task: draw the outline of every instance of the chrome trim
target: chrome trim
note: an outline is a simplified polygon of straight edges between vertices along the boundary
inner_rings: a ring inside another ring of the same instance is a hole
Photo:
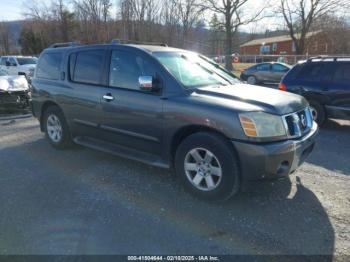
[[[297,138],[303,136],[303,135],[308,133],[311,129],[313,124],[313,120],[311,112],[309,107],[307,107],[302,110],[285,115],[282,116],[283,122],[284,125],[287,132],[288,139],[289,138]],[[306,126],[304,131],[302,131],[300,127],[300,123],[301,121],[299,117],[299,113],[301,113],[304,112],[306,117]],[[292,116],[293,118],[293,124],[295,132],[294,136],[290,132],[290,130],[287,122],[287,118],[289,117]]]

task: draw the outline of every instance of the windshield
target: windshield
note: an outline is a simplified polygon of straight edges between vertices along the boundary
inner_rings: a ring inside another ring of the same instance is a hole
[[[20,66],[21,65],[36,64],[37,64],[37,61],[38,59],[34,57],[33,58],[31,57],[23,58],[25,57],[18,57],[17,60]]]
[[[239,81],[220,68],[215,65],[210,63],[208,58],[204,59],[199,55],[195,53],[187,52],[155,52],[154,55],[173,75],[173,76],[187,88],[194,88],[212,85],[228,85],[240,82]]]

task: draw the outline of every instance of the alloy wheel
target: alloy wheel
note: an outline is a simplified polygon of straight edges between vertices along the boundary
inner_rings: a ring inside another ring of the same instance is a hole
[[[204,191],[211,191],[218,187],[221,181],[222,175],[222,169],[219,161],[215,155],[207,149],[201,148],[195,148],[188,152],[185,158],[184,165],[184,169],[187,177],[190,182],[198,189]]]

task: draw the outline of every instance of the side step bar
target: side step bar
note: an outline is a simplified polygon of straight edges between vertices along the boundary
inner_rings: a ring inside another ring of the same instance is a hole
[[[168,169],[170,168],[170,164],[161,159],[157,156],[149,153],[142,152],[122,146],[117,145],[103,141],[94,138],[86,137],[77,137],[73,139],[75,143],[86,147],[104,152],[112,154],[117,156],[126,158],[144,163],[150,165],[162,168]]]

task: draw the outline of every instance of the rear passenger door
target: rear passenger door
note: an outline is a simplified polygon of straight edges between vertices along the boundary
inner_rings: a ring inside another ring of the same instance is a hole
[[[331,101],[329,106],[330,112],[334,112],[335,116],[346,119],[350,119],[350,61],[341,61],[341,57],[336,64],[331,86],[329,90],[329,96]]]
[[[143,91],[140,90],[138,80],[140,76],[151,76],[161,82],[161,75],[157,72],[157,67],[152,59],[141,52],[133,51],[132,52],[122,49],[112,49],[110,53],[108,86],[105,89],[101,101],[103,113],[101,116],[101,128],[104,133],[103,138],[114,143],[141,151],[159,155],[161,151],[162,125],[162,117],[163,101],[161,96],[161,92],[155,93]],[[105,99],[106,96],[111,99]]]
[[[101,118],[101,98],[103,90],[103,80],[106,52],[105,48],[98,48],[86,49],[74,51],[68,55],[68,68],[67,87],[62,98],[62,103],[64,103],[64,108],[71,123],[72,132],[73,132],[75,136],[86,136],[98,138],[101,136],[99,128],[99,122]]]

